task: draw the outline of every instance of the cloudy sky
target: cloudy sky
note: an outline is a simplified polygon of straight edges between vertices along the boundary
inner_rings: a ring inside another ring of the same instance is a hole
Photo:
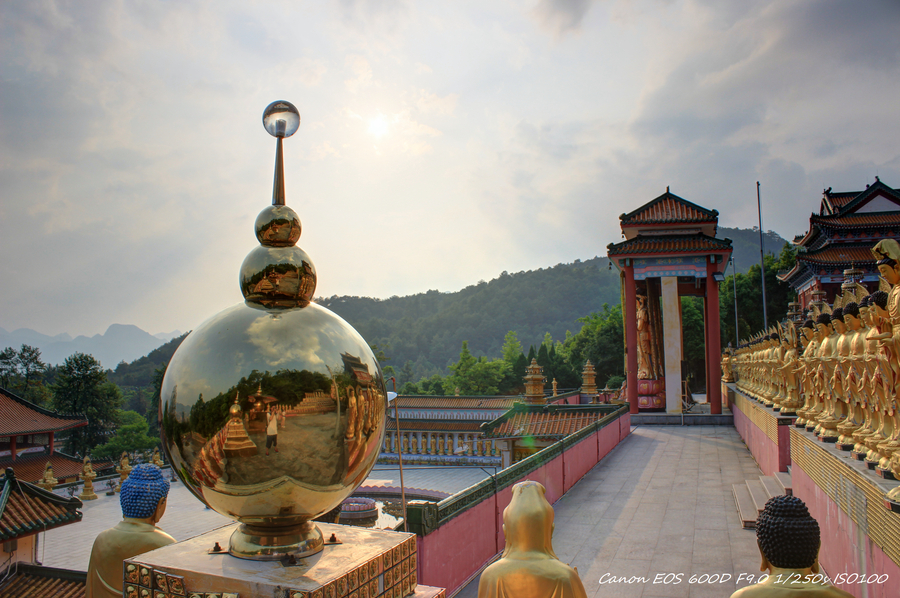
[[[666,191],[719,211],[721,225],[749,227],[756,223],[755,182],[761,180],[764,224],[787,238],[804,231],[825,187],[858,191],[875,178],[900,188],[900,35],[900,1],[747,0],[522,0],[469,1],[359,0],[253,3],[243,1],[1,2],[0,7],[0,328],[30,327],[46,334],[96,334],[112,323],[135,324],[152,333],[193,328],[206,317],[240,300],[237,269],[256,243],[252,222],[270,201],[275,142],[261,127],[261,112],[270,101],[286,98],[300,108],[302,127],[285,145],[287,202],[299,213],[305,229],[299,243],[317,264],[319,296],[347,294],[386,297],[434,290],[451,291],[500,274],[604,255],[606,245],[619,239],[617,217]]]

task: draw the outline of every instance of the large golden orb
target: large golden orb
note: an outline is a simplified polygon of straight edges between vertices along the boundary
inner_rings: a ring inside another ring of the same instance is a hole
[[[261,246],[253,250],[240,269],[240,287],[246,300],[206,320],[185,339],[169,363],[161,388],[160,425],[164,447],[179,478],[205,505],[242,523],[232,536],[228,552],[238,557],[264,560],[313,554],[323,548],[323,537],[311,520],[337,506],[365,480],[380,453],[385,427],[385,387],[380,367],[366,341],[340,317],[310,301],[316,286],[316,271],[306,252],[294,245],[301,234],[299,217],[284,204],[282,138],[295,132],[300,120],[295,108],[287,102],[275,102],[267,109],[263,124],[277,138],[275,187],[272,207],[266,207],[257,219],[255,229]],[[272,112],[287,122],[281,123],[271,117]]]

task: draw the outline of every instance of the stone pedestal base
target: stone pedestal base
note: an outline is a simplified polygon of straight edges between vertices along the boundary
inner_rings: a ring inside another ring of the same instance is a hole
[[[412,534],[332,524],[318,523],[327,542],[324,550],[306,558],[301,558],[292,563],[280,561],[253,561],[236,558],[225,553],[211,555],[209,551],[216,543],[225,547],[238,524],[226,526],[196,537],[137,556],[124,562],[124,598],[162,595],[167,597],[202,598],[257,598],[277,596],[292,598],[398,598],[410,596],[417,598],[445,598],[444,590],[417,585],[417,561],[416,536]],[[328,543],[333,533],[341,544]]]

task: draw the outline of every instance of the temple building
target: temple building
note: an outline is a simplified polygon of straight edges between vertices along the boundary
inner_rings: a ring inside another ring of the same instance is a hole
[[[716,239],[718,212],[701,207],[671,193],[668,188],[665,193],[631,212],[620,216],[620,224],[625,241],[607,246],[609,259],[621,272],[623,289],[623,312],[625,326],[627,398],[633,414],[643,410],[680,412],[682,408],[682,368],[683,352],[680,297],[688,295],[704,298],[706,389],[711,414],[721,414],[719,304],[718,285],[732,253],[731,239]]]
[[[481,424],[498,418],[523,398],[518,396],[444,396],[411,395],[399,397],[398,409],[400,420],[400,436],[397,435],[397,427],[392,400],[389,406],[386,431],[383,448],[384,458],[397,453],[398,447],[402,449],[405,462],[417,462],[426,463],[446,461],[459,457],[481,457],[487,460],[499,460],[499,452],[492,442],[481,438]]]
[[[88,425],[88,420],[83,415],[63,415],[34,404],[5,389],[0,388],[0,436],[0,469],[13,468],[18,479],[34,482],[40,481],[49,462],[59,483],[63,483],[77,480],[83,469],[83,460],[61,452],[56,447],[56,435]],[[95,463],[95,470],[109,468],[111,463]]]
[[[85,573],[39,566],[39,533],[61,526],[81,521],[83,515],[79,510],[83,503],[76,498],[64,498],[30,483],[20,481],[12,469],[8,468],[0,485],[0,541],[3,547],[4,562],[0,567],[0,598],[16,598],[28,596],[48,596],[72,598],[79,598],[85,595]]]
[[[829,188],[824,190],[818,212],[811,215],[808,233],[795,238],[794,243],[798,250],[796,265],[791,270],[779,273],[778,278],[787,283],[797,292],[801,308],[805,310],[814,299],[812,293],[824,291],[825,295],[822,299],[830,303],[839,295],[843,284],[859,282],[871,292],[878,288],[878,270],[871,249],[880,239],[900,237],[900,189],[892,189],[877,179],[863,191],[836,192]]]

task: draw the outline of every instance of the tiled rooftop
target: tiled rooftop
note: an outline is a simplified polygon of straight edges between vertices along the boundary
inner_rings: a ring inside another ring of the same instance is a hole
[[[477,420],[460,421],[434,420],[413,420],[401,418],[400,428],[401,432],[414,431],[427,431],[470,432],[479,432],[481,421]],[[396,425],[393,418],[389,418],[389,422],[387,425],[387,432],[391,432],[396,431]]]
[[[520,396],[498,397],[472,396],[441,396],[419,395],[411,395],[407,396],[400,396],[398,405],[399,409],[414,408],[435,408],[458,409],[504,409],[512,407],[513,403],[522,400]]]
[[[731,241],[727,239],[719,239],[700,234],[684,236],[646,236],[640,235],[632,239],[616,244],[611,244],[607,246],[609,256],[620,255],[644,254],[659,253],[663,254],[672,253],[707,253],[711,251],[731,250]]]
[[[62,431],[88,425],[87,419],[80,415],[63,415],[35,405],[5,389],[0,388],[0,412],[3,416],[0,420],[0,437]]]
[[[668,192],[630,213],[620,215],[621,226],[647,224],[716,222],[718,214],[715,210],[709,210]]]
[[[25,566],[19,565],[14,575],[0,589],[0,598],[84,598],[86,590],[86,576],[82,573],[65,571],[37,566]]]
[[[798,261],[824,265],[829,265],[848,266],[852,263],[858,266],[874,265],[877,260],[874,257],[869,246],[855,246],[831,245],[821,250],[814,252],[798,254]]]
[[[62,480],[82,474],[84,461],[57,451],[50,455],[45,451],[41,453],[23,455],[14,461],[6,459],[1,462],[3,468],[12,467],[18,479],[35,482],[42,480],[47,461],[51,463],[56,478]],[[109,461],[99,462],[91,463],[95,473],[111,468],[113,464]]]
[[[83,514],[77,510],[83,506],[79,499],[62,497],[29,483],[20,481],[7,470],[0,493],[0,542],[28,536],[63,525],[81,520]]]
[[[900,212],[872,212],[870,213],[855,213],[843,215],[827,216],[821,216],[813,215],[810,220],[813,223],[834,228],[852,228],[865,227],[867,228],[896,225],[900,224]]]

